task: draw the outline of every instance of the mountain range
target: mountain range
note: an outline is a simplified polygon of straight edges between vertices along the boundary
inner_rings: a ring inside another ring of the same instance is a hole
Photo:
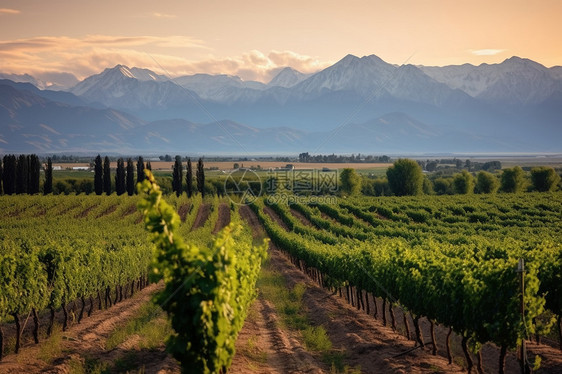
[[[31,76],[0,74],[0,86],[0,153],[116,152],[126,154],[142,154],[167,152],[216,154],[225,153],[252,154],[261,153],[358,153],[381,154],[505,152],[514,153],[541,152],[562,152],[562,66],[548,68],[532,60],[513,57],[498,64],[458,65],[439,67],[389,64],[374,55],[359,57],[348,55],[335,64],[314,74],[304,74],[290,67],[283,68],[269,83],[245,81],[236,76],[200,74],[171,78],[146,69],[118,65],[91,76],[72,86],[57,91],[49,89]]]

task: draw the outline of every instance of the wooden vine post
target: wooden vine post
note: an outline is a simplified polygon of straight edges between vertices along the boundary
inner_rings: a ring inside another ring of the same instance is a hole
[[[524,299],[525,283],[524,279],[525,269],[524,259],[520,258],[518,264],[517,273],[519,274],[520,286],[520,310],[521,316],[523,323],[524,328],[526,331],[525,321],[525,308]],[[524,330],[524,335],[521,340],[520,355],[520,366],[522,374],[530,374],[530,368],[527,362],[526,339],[526,332]]]

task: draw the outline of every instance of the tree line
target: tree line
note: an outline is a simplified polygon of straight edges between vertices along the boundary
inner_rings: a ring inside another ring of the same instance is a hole
[[[465,194],[476,193],[487,194],[499,192],[510,193],[517,193],[525,191],[536,191],[541,192],[554,191],[560,188],[561,178],[552,167],[541,166],[531,168],[529,175],[521,167],[505,168],[499,174],[481,170],[477,173],[471,173],[467,169],[447,177],[437,175],[434,179],[424,175],[420,163],[409,159],[400,159],[387,169],[386,178],[369,179],[360,177],[353,169],[344,169],[340,175],[342,193],[350,195],[360,193],[372,196],[393,195],[400,196],[426,194]]]
[[[337,155],[333,154],[329,155],[311,155],[307,152],[299,154],[298,158],[299,162],[308,163],[387,163],[391,162],[391,158],[385,155],[379,156],[355,154],[350,155]]]
[[[143,157],[139,156],[135,163],[131,157],[126,159],[121,158],[117,159],[117,166],[113,172],[111,168],[111,162],[108,156],[102,158],[98,153],[93,162],[94,179],[93,183],[87,178],[82,180],[74,179],[60,180],[53,183],[53,173],[52,158],[48,157],[45,165],[41,165],[40,158],[36,154],[26,155],[6,155],[0,159],[0,194],[10,195],[15,194],[37,194],[41,192],[41,168],[45,174],[42,191],[44,194],[57,193],[68,193],[69,191],[110,195],[114,192],[118,195],[126,194],[133,195],[137,184],[145,179],[144,169],[153,170],[150,161],[144,161]],[[187,158],[185,188],[183,184],[183,166],[180,156],[175,156],[172,179],[172,191],[178,195],[185,191],[189,197],[198,192],[205,196],[205,176],[203,159],[199,158],[196,167],[194,186],[191,158]]]
[[[149,160],[145,165],[143,157],[139,156],[135,165],[132,158],[128,158],[126,166],[123,158],[117,159],[117,166],[115,174],[115,191],[118,196],[126,193],[130,196],[134,194],[136,183],[142,182],[145,178],[144,169],[152,170],[152,168]],[[98,153],[94,161],[94,191],[96,195],[101,195],[104,193],[109,195],[113,192],[112,188],[110,160],[107,155],[103,160]],[[136,179],[135,176],[135,168],[136,170]]]

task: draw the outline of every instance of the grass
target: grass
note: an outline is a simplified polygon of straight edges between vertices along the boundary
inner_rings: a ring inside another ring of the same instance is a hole
[[[325,329],[321,326],[310,326],[302,331],[303,338],[306,346],[308,350],[321,352],[330,351],[332,348],[332,343],[329,338],[327,334]]]
[[[38,357],[41,360],[48,363],[52,363],[54,359],[60,356],[62,352],[61,346],[62,342],[62,330],[59,325],[55,324],[53,328],[51,336],[46,339],[47,340],[42,340],[42,344],[40,345]]]
[[[240,349],[240,353],[247,357],[253,361],[262,364],[266,363],[268,358],[267,353],[261,350],[257,343],[258,337],[256,336],[251,336],[247,341],[245,345]]]
[[[127,340],[131,335],[139,335],[139,341],[137,344],[139,348],[153,349],[161,346],[168,336],[172,333],[172,329],[164,313],[160,307],[151,302],[141,307],[137,313],[137,315],[130,320],[123,326],[119,327],[112,332],[106,341],[106,349],[109,350],[113,349]]]
[[[69,374],[110,374],[110,369],[108,363],[103,363],[96,359],[89,358],[82,359],[74,358],[70,360],[68,364],[69,368]]]

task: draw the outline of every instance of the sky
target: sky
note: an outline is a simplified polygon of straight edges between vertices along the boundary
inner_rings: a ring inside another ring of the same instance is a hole
[[[246,80],[268,81],[283,67],[290,66],[304,73],[315,72],[332,64],[349,54],[360,56],[374,54],[390,63],[440,66],[467,63],[498,63],[512,56],[530,58],[548,67],[562,64],[562,0],[398,0],[388,1],[366,0],[285,0],[281,1],[255,0],[220,1],[216,0],[99,0],[95,1],[73,0],[0,0],[0,73],[22,74],[27,73],[46,81],[69,80],[68,72],[81,79],[118,64],[147,68],[172,77],[200,73],[237,75]]]

